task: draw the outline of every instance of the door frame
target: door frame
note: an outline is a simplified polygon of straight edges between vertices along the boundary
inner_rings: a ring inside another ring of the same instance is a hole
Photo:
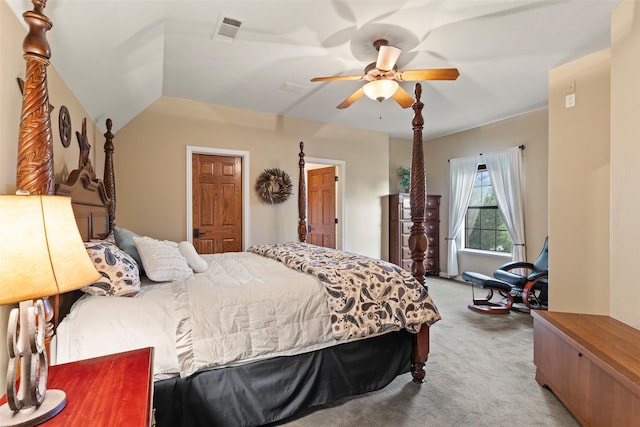
[[[304,174],[305,184],[305,188],[308,186],[306,185],[308,165],[322,165],[322,167],[331,166],[335,166],[338,178],[338,182],[336,194],[336,214],[338,221],[338,225],[336,228],[336,248],[341,250],[346,247],[345,220],[345,199],[346,177],[346,165],[345,161],[320,158],[310,157],[305,157],[305,169]],[[307,209],[306,204],[304,209]]]
[[[243,239],[242,246],[243,251],[249,247],[250,225],[249,210],[250,180],[249,182],[250,159],[250,152],[246,151],[216,148],[212,147],[194,146],[186,145],[186,152],[186,240],[193,243],[193,239],[192,180],[192,155],[197,154],[227,156],[240,157],[242,160],[242,221]]]

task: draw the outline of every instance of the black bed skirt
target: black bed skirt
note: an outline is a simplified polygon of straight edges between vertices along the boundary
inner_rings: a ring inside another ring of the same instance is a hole
[[[413,344],[412,335],[403,330],[359,341],[346,343],[317,351],[294,356],[279,357],[234,367],[201,372],[184,379],[176,378],[157,381],[154,387],[154,404],[157,427],[205,427],[222,426],[227,427],[256,426],[275,422],[300,413],[307,409],[317,407],[343,398],[381,389],[390,383],[396,376],[409,371]]]

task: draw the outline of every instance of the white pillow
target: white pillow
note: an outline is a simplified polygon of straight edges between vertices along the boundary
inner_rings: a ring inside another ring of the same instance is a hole
[[[189,266],[186,259],[180,252],[176,242],[158,240],[148,237],[133,236],[133,240],[141,259],[146,274],[148,278],[154,281],[174,281],[187,279],[193,275],[193,271]]]
[[[181,241],[178,245],[179,252],[186,258],[188,265],[192,268],[195,273],[201,273],[207,271],[208,267],[207,263],[197,252],[193,244],[187,241]]]

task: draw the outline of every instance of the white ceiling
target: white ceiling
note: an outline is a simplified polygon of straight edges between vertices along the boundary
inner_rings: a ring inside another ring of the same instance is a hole
[[[399,70],[457,67],[461,76],[455,81],[422,82],[425,121],[424,138],[429,139],[545,107],[547,103],[547,78],[549,69],[610,46],[610,14],[620,0],[509,1],[505,0],[310,0],[199,1],[185,0],[49,0],[44,12],[55,24],[47,36],[52,50],[51,61],[96,123],[103,128],[106,117],[113,118],[115,132],[161,96],[170,96],[385,132],[394,137],[412,139],[412,109],[403,109],[391,99],[380,103],[363,97],[344,111],[335,107],[364,83],[357,81],[310,82],[311,77],[362,74],[365,66],[377,58],[371,42],[382,37],[403,50],[397,64]],[[231,43],[212,36],[221,16],[242,21],[236,40]],[[32,7],[29,0],[8,0],[18,16]],[[415,82],[403,82],[403,88],[413,95]],[[296,91],[280,89],[285,84]]]

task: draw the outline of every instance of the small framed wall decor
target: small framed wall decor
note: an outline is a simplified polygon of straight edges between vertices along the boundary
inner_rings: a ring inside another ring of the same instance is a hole
[[[70,115],[67,107],[63,105],[60,109],[59,114],[59,131],[62,144],[65,147],[69,147],[71,139],[72,132],[72,128]]]

